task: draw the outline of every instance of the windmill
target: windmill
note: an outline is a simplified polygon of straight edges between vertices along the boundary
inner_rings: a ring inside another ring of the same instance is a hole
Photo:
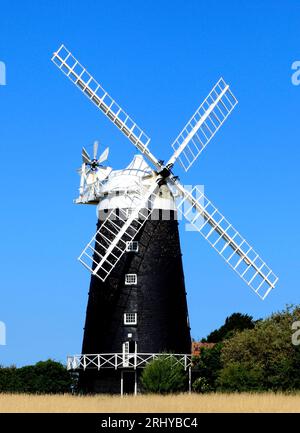
[[[188,191],[173,173],[174,166],[177,161],[187,172],[236,106],[237,100],[223,78],[219,80],[172,144],[173,154],[166,163],[153,155],[149,148],[150,139],[145,133],[62,44],[53,55],[52,61],[128,139],[140,152],[126,169],[114,171],[107,167],[98,178],[98,170],[103,170],[99,164],[104,158],[97,159],[95,150],[92,160],[84,149],[82,153],[83,160],[80,196],[75,203],[98,204],[98,219],[96,232],[79,257],[80,262],[91,272],[91,279],[83,342],[82,354],[68,357],[68,368],[80,371],[80,382],[82,389],[91,392],[125,392],[132,389],[137,393],[139,373],[148,362],[167,351],[190,372],[191,362],[191,343],[185,287],[178,230],[178,219],[183,218],[198,231],[228,264],[261,299],[265,298],[278,281],[277,277],[250,245],[212,203],[197,185]],[[93,182],[88,183],[87,167],[93,178]]]

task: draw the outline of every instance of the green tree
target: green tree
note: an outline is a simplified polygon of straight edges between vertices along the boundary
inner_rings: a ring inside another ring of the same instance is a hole
[[[216,382],[218,378],[219,372],[222,368],[221,359],[221,353],[222,345],[223,344],[219,343],[214,346],[210,348],[208,347],[202,347],[199,356],[193,357],[193,376],[198,378],[194,380],[196,381],[200,378],[203,379],[201,383],[206,383],[208,387],[201,388],[201,392],[204,392],[206,390],[216,390]],[[199,385],[200,381],[197,382]]]
[[[226,318],[224,324],[220,328],[215,330],[210,333],[204,341],[212,343],[217,343],[229,338],[233,336],[235,332],[240,331],[247,329],[253,329],[255,325],[255,320],[254,322],[253,317],[246,314],[237,313],[233,313],[233,314]]]
[[[0,369],[0,392],[13,392],[17,390],[20,386],[18,377],[17,376],[17,370],[16,366],[5,367],[1,366]]]
[[[261,382],[263,379],[263,369],[258,365],[255,366],[244,363],[232,362],[227,365],[220,371],[218,381],[217,379],[216,385],[220,384],[221,389],[229,392],[233,392],[237,391],[242,392],[257,391],[261,391]]]
[[[300,320],[300,306],[297,307],[290,307],[285,310],[257,323],[255,328],[238,333],[231,338],[225,341],[221,353],[221,360],[223,367],[219,375],[218,383],[221,389],[242,391],[249,390],[268,390],[283,391],[300,389],[299,366],[300,368],[300,346],[293,345],[291,340],[292,332],[292,322]]]
[[[34,365],[26,366],[17,369],[15,366],[4,368],[0,368],[0,392],[13,392],[36,393],[65,393],[70,392],[73,381],[71,375],[61,363],[50,360],[38,362]]]
[[[50,360],[45,361],[41,361],[35,364],[32,371],[28,376],[28,384],[29,392],[46,393],[63,393],[70,392],[70,388],[72,383],[72,379],[69,372],[66,370],[65,366],[58,362],[48,359]],[[23,367],[26,368],[31,368],[29,367]]]
[[[167,354],[150,362],[144,369],[141,376],[141,383],[144,390],[149,393],[158,393],[162,394],[173,393],[183,391],[186,385],[186,373],[182,365],[177,362],[176,358],[171,355]]]

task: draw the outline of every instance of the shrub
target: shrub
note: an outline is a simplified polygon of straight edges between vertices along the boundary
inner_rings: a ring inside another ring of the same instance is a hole
[[[144,369],[141,376],[141,383],[144,390],[149,393],[156,393],[163,394],[179,392],[184,390],[186,383],[186,373],[182,365],[180,365],[172,355],[167,354],[158,358],[149,363]]]
[[[193,382],[192,387],[192,388],[194,392],[203,393],[211,392],[212,390],[212,388],[205,377],[199,377]]]

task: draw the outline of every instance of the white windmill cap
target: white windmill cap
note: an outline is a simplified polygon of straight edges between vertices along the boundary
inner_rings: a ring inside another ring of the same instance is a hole
[[[100,211],[107,209],[119,208],[124,209],[134,208],[139,201],[139,196],[143,196],[146,192],[149,186],[153,181],[153,176],[155,176],[155,172],[151,169],[144,159],[142,155],[135,155],[130,164],[124,170],[115,170],[111,172],[107,180],[103,185],[101,189],[101,193],[102,197],[99,202],[98,209]],[[167,186],[162,186],[160,189],[160,193],[154,203],[154,207],[158,209],[168,209],[175,210],[175,204],[171,193]]]

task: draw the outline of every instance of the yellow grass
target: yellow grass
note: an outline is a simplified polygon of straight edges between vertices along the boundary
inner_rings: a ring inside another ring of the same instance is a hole
[[[296,395],[288,395],[267,393],[265,394],[245,394],[210,394],[206,395],[190,394],[185,394],[169,396],[149,396],[143,395],[135,396],[110,396],[106,395],[88,396],[52,395],[0,394],[0,412],[91,412],[102,413],[125,412],[140,412],[144,413],[157,412],[234,412],[300,412],[300,394]]]

